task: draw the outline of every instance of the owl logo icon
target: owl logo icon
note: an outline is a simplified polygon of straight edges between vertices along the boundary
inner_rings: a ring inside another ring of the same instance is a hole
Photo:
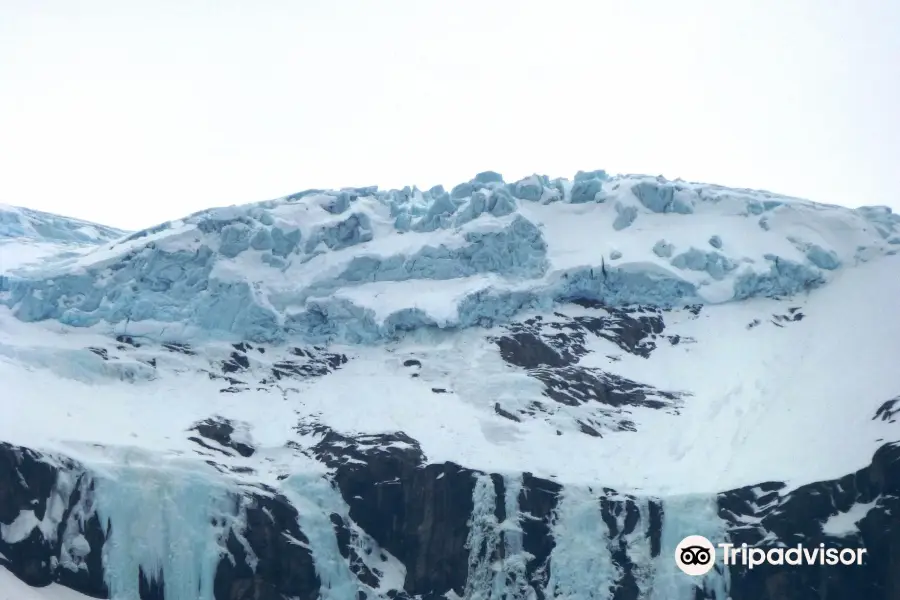
[[[675,552],[676,563],[682,572],[692,576],[700,576],[709,572],[715,564],[715,547],[707,538],[697,535],[685,537],[677,546]]]

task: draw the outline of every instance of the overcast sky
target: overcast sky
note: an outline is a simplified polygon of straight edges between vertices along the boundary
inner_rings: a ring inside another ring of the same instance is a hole
[[[268,199],[312,187],[453,185],[487,169],[501,172],[508,182],[535,172],[570,177],[578,170],[603,168],[614,173],[642,173],[769,190],[843,205],[887,204],[900,209],[900,4],[895,0],[551,0],[545,2],[485,0],[145,0],[0,0],[0,202],[70,215],[130,229],[141,228],[208,207]]]

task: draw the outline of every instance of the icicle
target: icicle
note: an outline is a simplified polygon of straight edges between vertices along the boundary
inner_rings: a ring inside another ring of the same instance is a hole
[[[506,519],[500,526],[504,549],[504,555],[494,580],[494,590],[492,598],[496,600],[526,600],[533,591],[528,585],[526,567],[528,557],[523,548],[523,532],[521,526],[521,514],[519,504],[519,498],[522,488],[522,475],[504,477],[504,502]]]
[[[545,593],[546,597],[567,600],[609,600],[612,596],[612,589],[621,575],[620,570],[613,561],[609,546],[610,531],[603,520],[599,498],[588,488],[565,487],[556,510],[553,526],[553,534],[556,544],[550,556],[550,579]]]
[[[680,541],[690,535],[700,535],[705,537],[715,545],[725,540],[725,525],[718,516],[716,497],[691,495],[670,497],[663,500],[663,512],[660,555],[654,561],[654,573],[652,590],[648,600],[693,600],[695,596],[695,587],[706,588],[714,592],[716,600],[727,600],[730,581],[728,569],[723,567],[720,557],[717,557],[716,567],[704,576],[694,577],[683,573],[677,566],[675,560],[675,549]]]
[[[86,522],[94,512],[94,500],[90,493],[91,478],[83,472],[76,473],[69,471],[66,476],[73,478],[77,486],[79,501],[72,507],[61,529],[59,566],[73,572],[82,571],[87,571],[88,567],[85,561],[91,550],[90,544],[82,533],[84,531]],[[64,472],[60,470],[60,478]]]
[[[499,533],[496,515],[496,490],[492,479],[489,475],[481,474],[477,476],[473,492],[473,509],[469,527],[469,533],[466,546],[469,551],[469,565],[465,595],[466,600],[490,600],[495,574],[492,560],[496,556],[499,542]]]
[[[341,555],[334,526],[330,518],[333,513],[344,514],[345,503],[338,490],[334,488],[329,480],[316,473],[293,475],[284,481],[283,491],[298,511],[298,520],[300,528],[309,541],[309,547],[317,574],[320,580],[320,599],[325,600],[352,600],[357,598],[357,594],[362,588],[358,581],[351,571],[347,560]]]
[[[193,471],[129,465],[119,466],[95,478],[95,499],[97,513],[106,531],[107,539],[103,547],[104,576],[112,599],[119,600],[139,600],[139,572],[143,571],[146,577],[164,582],[164,592],[167,599],[213,600],[213,584],[216,567],[223,552],[222,540],[228,524],[235,515],[238,506],[222,482],[215,480],[209,475]]]

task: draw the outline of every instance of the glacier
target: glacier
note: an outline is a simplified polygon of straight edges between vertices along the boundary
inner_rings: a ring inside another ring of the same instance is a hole
[[[81,253],[93,250],[98,244],[114,241],[125,236],[126,232],[115,228],[25,208],[0,204],[0,276],[13,269],[41,265],[48,259],[55,257],[77,256]]]
[[[115,240],[124,236],[126,231],[98,224],[26,208],[0,204],[0,240],[31,240],[47,242],[59,242],[79,244],[96,244]]]
[[[36,266],[0,271],[0,301],[24,321],[56,320],[77,327],[99,326],[113,333],[172,339],[240,339],[276,343],[295,338],[313,342],[379,343],[418,329],[457,329],[503,323],[527,309],[547,309],[560,303],[585,298],[610,305],[639,304],[674,306],[793,295],[819,287],[840,267],[894,252],[900,236],[900,217],[884,207],[841,208],[759,192],[639,176],[610,176],[603,171],[579,172],[572,181],[534,176],[507,185],[498,173],[485,172],[447,192],[442,187],[380,191],[374,187],[327,191],[313,190],[255,204],[208,210],[111,241],[89,251],[65,255]],[[420,305],[415,295],[380,293],[384,282],[420,283],[418,289],[451,283],[458,293]],[[59,227],[57,237],[84,235],[79,227]],[[767,220],[765,231],[753,221],[761,215]],[[698,246],[708,240],[715,250],[701,251]]]
[[[510,183],[491,170],[449,188],[310,190],[264,202],[206,210],[133,233],[21,208],[0,207],[0,574],[0,598],[150,600],[548,600],[784,600],[877,598],[895,579],[896,518],[900,507],[900,456],[894,407],[898,403],[900,217],[886,207],[844,208],[758,191],[591,169],[566,179],[535,175]],[[683,536],[698,535],[766,548],[797,543],[869,548],[871,559],[861,570],[809,574],[718,565],[703,577],[689,577],[676,568],[673,551]]]

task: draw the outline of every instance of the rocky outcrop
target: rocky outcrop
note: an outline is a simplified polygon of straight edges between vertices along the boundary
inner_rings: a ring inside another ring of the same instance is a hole
[[[764,564],[750,569],[742,565],[732,567],[732,579],[739,584],[732,587],[732,600],[805,600],[866,598],[892,600],[900,600],[900,444],[887,444],[876,452],[870,465],[841,479],[805,485],[787,494],[781,495],[782,483],[771,483],[725,492],[719,496],[720,515],[728,521],[731,540],[736,546],[745,543],[768,550],[783,544],[790,546],[801,544],[807,548],[815,548],[822,544],[829,548],[848,549],[866,548],[863,565],[783,566]]]
[[[359,586],[358,599],[444,598],[449,593],[464,597],[494,589],[493,599],[547,598],[571,592],[583,570],[586,583],[607,588],[600,599],[637,600],[654,590],[671,598],[724,600],[724,588],[733,600],[897,600],[900,596],[900,452],[900,444],[883,445],[868,466],[840,479],[815,483],[789,491],[778,481],[723,492],[711,498],[709,521],[718,520],[731,543],[767,549],[802,544],[806,547],[866,548],[865,564],[848,566],[735,565],[695,580],[674,572],[670,539],[689,533],[676,528],[695,517],[704,522],[701,504],[625,495],[606,488],[574,490],[528,474],[515,477],[483,473],[451,463],[429,464],[417,441],[402,433],[351,437],[313,423],[319,440],[310,453],[330,468],[330,476],[348,510],[335,509],[325,521],[328,532],[304,530],[303,508],[286,492],[267,487],[246,487],[232,497],[239,517],[223,532],[221,556],[215,569],[214,595],[217,600],[318,599],[325,580],[312,551],[323,534],[331,535]],[[33,587],[56,582],[98,599],[110,595],[103,568],[108,523],[102,523],[93,505],[94,479],[88,468],[72,460],[0,443],[0,564]],[[141,600],[183,600],[165,597],[166,574],[156,577],[140,572]],[[398,560],[406,570],[399,583],[372,562],[371,553]],[[598,554],[571,562],[577,552]]]
[[[579,364],[581,359],[590,354],[589,345],[593,339],[607,340],[624,352],[647,359],[661,342],[673,345],[694,341],[675,335],[665,335],[665,311],[654,307],[614,307],[583,299],[575,302],[589,314],[570,316],[557,311],[547,317],[539,316],[505,326],[506,333],[493,339],[503,360],[510,365],[524,369],[527,375],[541,382],[544,387],[543,395],[553,402],[571,407],[584,407],[576,421],[579,432],[601,438],[605,431],[636,431],[636,426],[630,417],[630,408],[641,407],[661,410],[676,415],[688,393],[660,390],[598,368]],[[552,414],[556,407],[534,402],[526,408],[513,409],[496,406],[496,412],[512,420],[521,420],[540,413]],[[700,305],[684,309],[695,318],[699,314]],[[614,356],[607,356],[610,361],[619,360]]]
[[[274,494],[256,494],[249,498],[245,512],[245,526],[240,533],[249,548],[240,542],[235,531],[229,533],[226,543],[227,555],[220,560],[215,576],[215,598],[222,600],[281,600],[285,598],[296,598],[302,600],[316,600],[319,596],[320,581],[316,573],[308,546],[309,540],[299,528],[296,508],[283,496]],[[253,555],[252,569],[249,558]]]
[[[451,463],[426,465],[418,442],[401,433],[397,434],[350,439],[329,430],[315,449],[317,456],[335,470],[334,480],[350,508],[350,517],[385,549],[407,566],[404,590],[411,595],[438,596],[450,590],[462,595],[466,585],[468,523],[473,507],[473,472]]]
[[[75,461],[37,453],[27,449],[0,442],[0,564],[31,586],[42,587],[55,582],[96,598],[109,598],[109,591],[104,576],[103,552],[107,539],[106,526],[93,508],[94,485],[89,472]],[[280,600],[285,597],[315,600],[319,592],[319,583],[308,548],[308,540],[298,526],[296,509],[283,497],[270,490],[261,489],[257,492],[247,489],[241,499],[243,519],[241,528],[230,531],[223,543],[227,554],[220,559],[215,575],[215,597],[224,600]],[[142,600],[171,600],[164,597],[165,572],[159,579],[141,572],[139,586]]]
[[[81,509],[89,501],[92,485],[83,468],[75,462],[63,458],[46,456],[28,449],[0,442],[0,564],[30,585],[41,587],[56,582],[97,598],[106,598],[109,593],[103,578],[101,550],[105,535],[96,514],[86,516]]]

